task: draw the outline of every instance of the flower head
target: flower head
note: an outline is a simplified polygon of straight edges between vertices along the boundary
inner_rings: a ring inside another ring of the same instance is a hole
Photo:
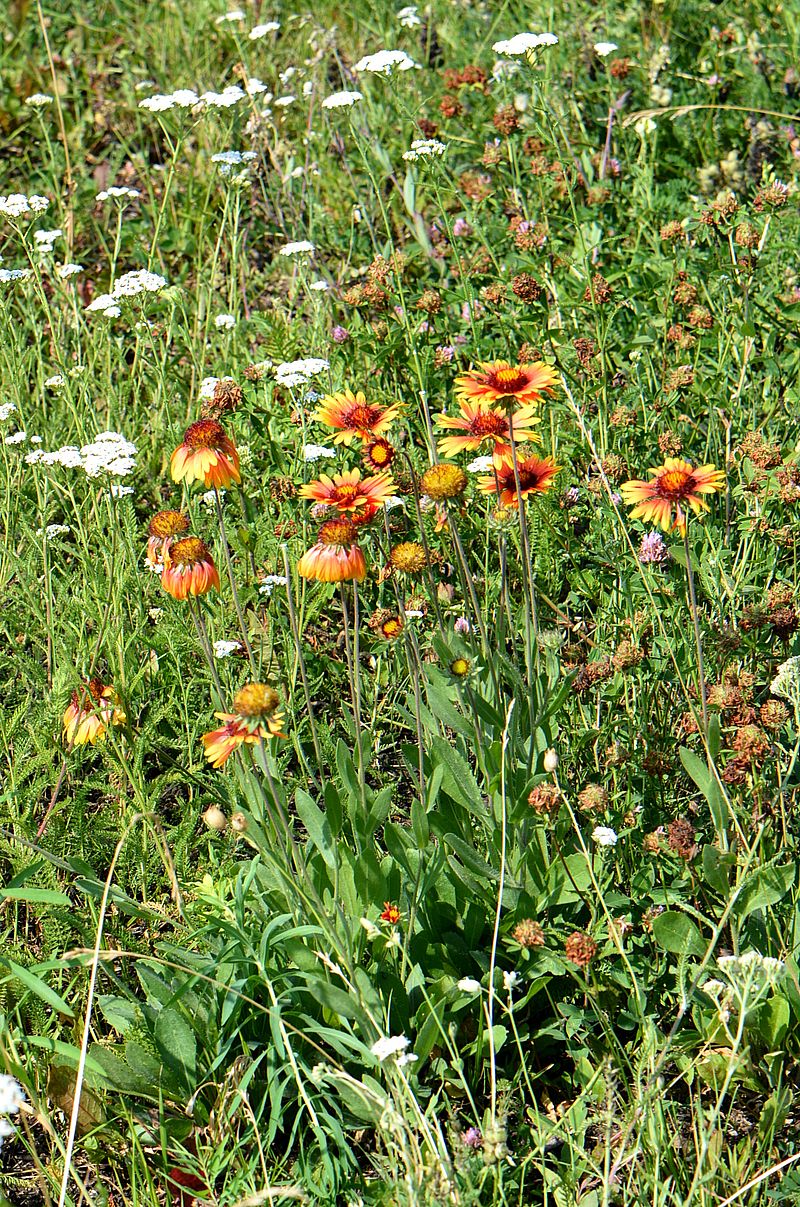
[[[301,497],[309,499],[343,513],[348,512],[353,513],[350,518],[359,522],[371,519],[375,513],[393,494],[395,485],[390,475],[380,474],[362,479],[360,470],[356,468],[333,476],[323,475],[317,480],[302,487],[299,493]]]
[[[174,481],[202,482],[205,487],[227,488],[233,483],[241,483],[239,455],[233,442],[218,422],[211,419],[203,419],[187,427],[181,444],[172,455],[170,469]]]
[[[108,728],[125,725],[126,715],[119,706],[119,698],[113,686],[105,685],[98,679],[92,679],[79,690],[73,691],[70,703],[65,712],[62,721],[64,742],[70,747],[88,744],[93,745],[105,738]]]
[[[198,537],[186,536],[172,543],[169,550],[169,560],[165,563],[161,581],[165,590],[176,599],[183,600],[190,596],[197,597],[220,587],[219,575],[208,547]]]
[[[466,489],[468,480],[465,471],[460,467],[453,464],[440,463],[431,467],[423,474],[420,483],[420,487],[423,493],[435,501],[449,500],[460,496]]]
[[[380,919],[388,922],[392,924],[396,924],[400,921],[402,916],[399,907],[394,903],[386,901],[383,909],[380,915]]]
[[[532,406],[523,406],[510,417],[482,400],[474,401],[462,396],[458,402],[460,414],[453,417],[441,414],[436,417],[437,426],[460,434],[442,438],[436,445],[441,456],[453,456],[465,450],[473,451],[490,442],[497,451],[508,450],[512,432],[516,443],[538,439],[531,429],[540,422]]]
[[[481,491],[490,494],[498,494],[502,505],[506,507],[517,507],[520,499],[532,494],[540,494],[548,491],[561,468],[551,457],[540,458],[536,456],[517,457],[517,475],[515,475],[513,458],[510,452],[505,452],[494,457],[494,472],[491,476],[479,479],[478,486]],[[519,492],[517,488],[517,476],[519,480]]]
[[[430,562],[424,546],[417,542],[410,541],[399,543],[391,549],[389,559],[392,569],[398,572],[410,575],[420,574]]]
[[[349,445],[356,437],[364,441],[371,437],[381,436],[387,431],[400,412],[402,403],[394,403],[386,407],[368,402],[364,393],[360,391],[355,394],[349,390],[324,397],[313,417],[315,421],[335,430],[334,444],[344,443]]]
[[[665,531],[676,530],[683,536],[686,530],[687,506],[695,514],[710,510],[703,496],[721,491],[725,485],[725,473],[710,464],[695,468],[689,463],[678,458],[666,458],[663,465],[647,471],[652,475],[650,481],[634,480],[622,484],[620,489],[624,502],[633,507],[631,518],[655,523]]]
[[[315,545],[303,555],[297,565],[297,571],[300,576],[324,582],[362,581],[366,574],[366,562],[363,552],[357,544],[357,528],[348,518],[329,520],[322,524]]]
[[[148,531],[147,560],[152,565],[159,563],[166,563],[170,546],[175,539],[185,534],[189,528],[189,519],[183,512],[175,510],[165,510],[157,513],[149,520]]]
[[[383,437],[377,437],[362,446],[362,459],[369,468],[378,471],[384,471],[390,466],[396,455],[396,451],[393,445]]]
[[[202,736],[206,757],[214,768],[220,768],[234,751],[242,744],[254,744],[274,736],[283,738],[287,736],[282,732],[283,716],[279,709],[279,698],[273,687],[260,683],[248,683],[234,696],[232,713],[214,713],[225,724],[221,727]]]
[[[515,365],[503,360],[481,363],[478,368],[456,378],[455,385],[458,397],[494,405],[501,401],[510,399],[521,406],[529,406],[540,403],[544,394],[552,394],[559,376],[553,368],[540,361]]]

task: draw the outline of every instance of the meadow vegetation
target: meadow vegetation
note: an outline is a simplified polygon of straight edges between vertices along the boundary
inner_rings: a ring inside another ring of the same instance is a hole
[[[699,1],[555,6],[439,0],[417,6],[204,0],[8,0],[1,13],[0,480],[1,515],[0,1200],[18,1207],[240,1207],[273,1204],[709,1207],[800,1202],[797,1144],[800,1035],[798,433],[800,14],[796,5]]]

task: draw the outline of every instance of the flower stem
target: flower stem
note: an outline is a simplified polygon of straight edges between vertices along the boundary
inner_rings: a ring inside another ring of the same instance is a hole
[[[708,740],[708,706],[701,633],[700,628],[695,588],[694,573],[692,565],[687,522],[684,532],[684,547],[686,560],[687,576],[690,605],[695,638],[699,684],[701,700],[703,735],[706,744]]]
[[[232,591],[233,599],[242,637],[249,661],[253,678],[257,678],[258,674],[252,648],[250,644],[235,578],[230,550],[227,539],[222,507],[218,488],[214,486],[214,497],[221,538],[228,575]]]

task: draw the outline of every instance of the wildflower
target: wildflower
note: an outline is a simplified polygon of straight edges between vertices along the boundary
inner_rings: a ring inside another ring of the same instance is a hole
[[[497,494],[502,505],[506,507],[518,507],[520,499],[532,494],[544,493],[552,487],[554,478],[561,469],[551,457],[540,458],[535,456],[517,457],[517,475],[514,471],[513,457],[510,452],[505,452],[501,455],[494,455],[494,475],[479,479],[478,486],[483,493]],[[517,476],[519,480],[519,491],[517,487]]]
[[[413,140],[410,149],[404,152],[402,158],[407,161],[414,161],[419,159],[428,158],[439,157],[443,156],[446,150],[446,144],[434,139]]]
[[[138,190],[125,186],[112,186],[107,189],[100,192],[96,195],[96,201],[101,202],[111,199],[116,200],[133,199],[137,198],[140,194]]]
[[[594,49],[598,56],[604,58],[618,49],[618,45],[612,42],[599,42],[594,45]]]
[[[302,241],[290,242],[279,249],[278,254],[285,257],[291,257],[303,254],[313,254],[315,250],[315,245],[307,240]]]
[[[544,752],[543,761],[543,769],[550,775],[557,769],[559,761],[558,754],[554,748],[549,748]]]
[[[233,701],[233,711],[229,713],[214,713],[215,717],[224,722],[223,727],[202,735],[202,740],[206,757],[214,768],[220,768],[241,744],[255,744],[271,737],[287,737],[282,731],[283,716],[279,709],[279,697],[273,688],[261,683],[248,683],[235,694]]]
[[[433,466],[424,473],[420,481],[421,491],[429,498],[435,501],[447,500],[459,497],[466,489],[468,480],[465,471],[458,466],[451,464],[438,464]]]
[[[363,99],[363,94],[356,90],[346,90],[334,93],[323,99],[321,103],[323,108],[328,109],[333,109],[345,107],[351,107]]]
[[[792,657],[780,664],[770,686],[770,690],[772,694],[788,700],[796,705],[800,705],[800,657]]]
[[[177,600],[185,600],[188,596],[196,597],[207,593],[213,589],[219,589],[220,584],[219,575],[208,547],[198,537],[186,536],[174,542],[169,549],[169,560],[164,565],[161,582],[165,590]]]
[[[285,362],[276,366],[274,371],[279,384],[288,387],[307,384],[308,378],[320,374],[329,368],[329,360],[322,358],[307,358],[289,362]]]
[[[467,635],[471,632],[471,626],[469,620],[465,617],[462,616],[457,618],[454,622],[453,628],[455,633],[462,636]]]
[[[273,593],[275,586],[287,586],[288,579],[282,575],[269,574],[259,581],[259,594],[263,595],[269,598]]]
[[[11,194],[7,196],[0,196],[0,213],[9,218],[15,219],[21,217],[25,217],[46,211],[50,204],[48,199],[39,195]]]
[[[418,14],[417,6],[413,5],[403,7],[396,15],[399,24],[406,28],[412,28],[421,26],[422,22]]]
[[[242,648],[241,642],[234,640],[217,640],[213,642],[213,648],[214,654],[217,659],[222,659],[230,656]]]
[[[472,1126],[465,1131],[463,1135],[463,1141],[466,1146],[473,1150],[479,1150],[483,1145],[483,1135],[479,1128]]]
[[[682,535],[686,532],[686,504],[696,515],[710,509],[702,496],[722,491],[725,484],[725,473],[708,464],[694,469],[689,463],[678,458],[666,458],[663,465],[648,471],[652,476],[649,482],[635,480],[622,484],[620,489],[625,503],[633,506],[630,518],[654,522],[665,531],[676,530]]]
[[[300,497],[311,499],[328,507],[334,507],[340,512],[358,512],[360,518],[371,518],[375,513],[393,495],[395,484],[389,474],[379,474],[361,480],[361,470],[355,468],[333,476],[323,475],[319,479],[304,486],[299,491]]]
[[[677,818],[670,822],[667,828],[668,845],[677,855],[687,860],[692,860],[697,853],[698,847],[696,842],[694,826],[685,818]]]
[[[384,471],[390,466],[396,455],[396,451],[392,444],[382,437],[378,437],[364,444],[362,451],[362,459],[369,468],[379,471]]]
[[[340,325],[335,325],[332,329],[331,336],[335,343],[339,343],[340,344],[346,342],[350,338],[349,333],[346,328],[345,328]]]
[[[383,1037],[378,1040],[370,1047],[370,1051],[378,1060],[382,1062],[392,1056],[404,1053],[410,1045],[410,1040],[406,1037],[401,1035],[392,1037]]]
[[[499,41],[493,44],[492,49],[497,54],[512,57],[522,56],[533,50],[558,44],[558,38],[550,33],[536,34],[525,32],[515,35],[509,39]]]
[[[369,919],[363,916],[360,920],[360,925],[365,930],[368,941],[372,941],[382,937],[383,932]]]
[[[236,319],[234,315],[223,313],[216,316],[214,320],[215,325],[218,330],[231,330],[236,324]]]
[[[18,1114],[21,1106],[26,1100],[24,1092],[19,1083],[9,1074],[0,1074],[0,1115],[5,1116]],[[14,1125],[5,1117],[0,1120],[0,1147],[2,1147],[3,1140],[15,1132]]]
[[[599,846],[610,847],[615,846],[618,840],[618,835],[612,828],[604,826],[596,826],[592,833],[591,837]]]
[[[20,430],[9,435],[4,438],[4,443],[7,445],[14,445],[22,443],[27,439],[27,432]]]
[[[226,817],[222,810],[217,807],[212,805],[207,808],[201,815],[202,820],[207,827],[213,830],[220,832],[224,831],[227,827],[228,822]]]
[[[519,974],[515,971],[508,971],[504,970],[502,974],[504,988],[507,992],[511,993],[514,988],[519,984],[520,980]]]
[[[558,787],[551,783],[542,783],[534,787],[529,794],[528,803],[538,815],[543,816],[556,813],[559,809],[562,802],[562,796]]]
[[[176,510],[165,510],[155,514],[149,522],[148,531],[147,560],[152,565],[159,563],[167,564],[169,553],[169,549],[175,539],[184,535],[189,530],[189,518],[183,513]]]
[[[29,107],[38,108],[45,107],[53,103],[54,99],[52,95],[41,93],[34,93],[26,98],[24,104]]]
[[[660,533],[656,532],[651,532],[644,535],[641,539],[638,554],[639,561],[644,564],[662,564],[669,556],[669,551]]]
[[[276,21],[271,21],[254,26],[250,31],[248,35],[249,40],[257,40],[262,38],[270,33],[279,31],[280,27],[280,23]]]
[[[581,810],[585,812],[596,812],[607,808],[609,799],[607,790],[601,784],[591,783],[585,786],[578,795],[578,800]]]
[[[59,388],[65,384],[66,380],[62,374],[56,374],[44,380],[44,386],[47,388]]]
[[[124,725],[127,717],[120,707],[119,698],[113,686],[103,684],[100,679],[91,679],[82,689],[73,691],[70,703],[62,717],[63,739],[70,748],[86,744],[94,745],[105,738],[108,728]]]
[[[49,540],[63,535],[67,535],[72,531],[69,525],[55,523],[48,525],[44,529],[40,528],[37,531],[37,536],[44,536]]]
[[[380,919],[394,924],[398,923],[402,917],[400,909],[397,905],[387,901],[384,904],[384,908],[380,915]]]
[[[457,657],[451,661],[448,670],[457,678],[465,678],[469,673],[471,668],[471,664],[470,660],[464,657]]]
[[[350,520],[342,518],[327,521],[321,525],[315,545],[303,555],[297,565],[297,571],[300,576],[324,582],[340,582],[348,580],[362,581],[366,574],[366,563],[364,555],[357,543],[357,528]]]
[[[565,954],[568,960],[580,967],[586,967],[596,955],[598,949],[597,944],[586,932],[575,931],[567,939],[565,945]]]
[[[202,482],[206,487],[225,488],[232,483],[241,483],[239,455],[233,442],[226,434],[219,423],[210,419],[203,419],[189,426],[186,430],[181,444],[172,454],[170,469],[174,482]]]
[[[521,407],[531,406],[540,402],[544,394],[552,394],[558,379],[556,371],[541,361],[512,366],[508,361],[500,361],[480,363],[479,368],[457,378],[455,382],[457,396],[461,399],[470,399],[477,403],[493,405],[511,399]]]
[[[386,407],[368,403],[365,394],[360,391],[355,394],[349,390],[325,396],[313,417],[315,421],[336,430],[334,444],[344,443],[348,445],[357,437],[364,442],[371,436],[380,436],[390,428],[400,411],[402,403],[394,403]]]
[[[457,983],[457,987],[460,991],[470,993],[478,993],[482,991],[482,987],[480,982],[473,978],[467,977],[460,979]]]
[[[375,74],[391,75],[394,68],[400,71],[406,71],[419,66],[402,50],[382,50],[371,55],[365,56],[354,65],[354,70],[358,72],[367,72]]]
[[[545,941],[544,931],[540,924],[530,918],[526,918],[517,923],[512,932],[513,939],[523,948],[530,949],[542,946]]]
[[[428,556],[423,546],[417,542],[402,542],[392,548],[390,552],[389,559],[392,568],[401,573],[412,575],[419,574],[428,564]]]
[[[441,414],[436,416],[437,427],[456,431],[464,434],[445,437],[438,442],[437,449],[442,456],[453,456],[464,450],[476,450],[487,441],[491,441],[496,449],[508,449],[512,433],[516,443],[538,439],[530,429],[540,422],[532,406],[523,406],[511,417],[481,401],[473,402],[463,396],[458,402],[460,415],[454,417]]]

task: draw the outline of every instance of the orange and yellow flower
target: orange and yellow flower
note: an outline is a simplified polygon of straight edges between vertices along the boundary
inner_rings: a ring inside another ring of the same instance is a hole
[[[169,550],[174,540],[187,532],[189,527],[189,519],[183,512],[175,510],[164,510],[155,514],[150,521],[148,527],[147,561],[154,566],[167,563],[169,555]]]
[[[194,481],[202,482],[206,488],[212,487],[224,489],[235,483],[241,483],[239,455],[233,442],[216,420],[203,419],[187,427],[181,445],[173,452],[170,464],[171,475],[175,482],[184,481],[188,484]]]
[[[512,399],[520,406],[536,406],[545,394],[552,394],[558,381],[558,375],[555,369],[541,361],[516,365],[504,360],[480,363],[479,368],[455,379],[455,385],[457,397],[492,406],[501,400]]]
[[[366,466],[375,471],[381,472],[387,470],[396,456],[396,451],[393,445],[383,437],[377,437],[364,444],[362,451],[362,458]]]
[[[232,713],[214,713],[215,717],[224,722],[223,726],[202,736],[206,757],[214,768],[220,768],[234,751],[242,744],[255,744],[271,737],[286,738],[286,734],[282,732],[284,716],[279,710],[279,697],[272,687],[260,683],[248,683],[234,696]]]
[[[512,456],[509,451],[493,457],[494,474],[478,479],[479,489],[488,494],[497,494],[502,505],[506,507],[518,507],[520,497],[524,499],[531,494],[539,494],[548,491],[561,468],[550,456],[543,458],[535,456],[517,457],[517,475],[519,479],[519,491],[518,491]]]
[[[680,458],[666,458],[663,464],[648,471],[652,476],[649,481],[634,480],[621,484],[620,491],[624,502],[633,507],[631,518],[657,524],[666,532],[674,530],[685,536],[688,508],[696,515],[710,508],[703,496],[724,490],[726,474],[711,464],[695,467]]]
[[[362,581],[366,574],[366,562],[363,552],[357,543],[357,528],[350,519],[342,518],[329,520],[322,524],[315,545],[303,555],[297,565],[297,571],[300,576],[324,582],[340,582],[350,580]]]
[[[313,417],[315,421],[335,430],[334,444],[351,444],[356,437],[364,442],[372,438],[382,436],[391,426],[400,413],[402,403],[394,403],[386,407],[368,402],[364,393],[360,391],[355,394],[348,390],[324,397]]]
[[[172,543],[169,552],[169,560],[164,565],[161,582],[165,590],[177,600],[184,600],[190,596],[197,597],[220,587],[219,574],[209,550],[203,541],[196,537],[189,536]]]
[[[440,440],[437,446],[440,455],[450,457],[467,450],[477,450],[489,440],[498,452],[508,448],[512,432],[515,443],[538,440],[536,434],[529,429],[541,422],[532,406],[523,406],[510,417],[483,401],[472,402],[465,396],[458,400],[460,415],[452,417],[442,414],[436,416],[436,424],[440,428],[461,432],[461,435],[448,436]]]
[[[380,920],[395,924],[400,922],[402,915],[398,905],[385,900],[383,909],[380,915]]]
[[[62,720],[64,741],[70,748],[86,744],[93,745],[105,738],[108,728],[122,726],[126,721],[126,715],[120,707],[120,700],[113,686],[105,685],[98,679],[92,679],[78,691],[73,691],[70,703],[65,712]]]
[[[320,479],[303,486],[299,492],[300,496],[335,509],[341,513],[353,513],[349,518],[362,523],[373,517],[378,509],[394,494],[396,487],[390,474],[380,474],[362,479],[360,470],[356,468],[333,476],[321,475]]]

